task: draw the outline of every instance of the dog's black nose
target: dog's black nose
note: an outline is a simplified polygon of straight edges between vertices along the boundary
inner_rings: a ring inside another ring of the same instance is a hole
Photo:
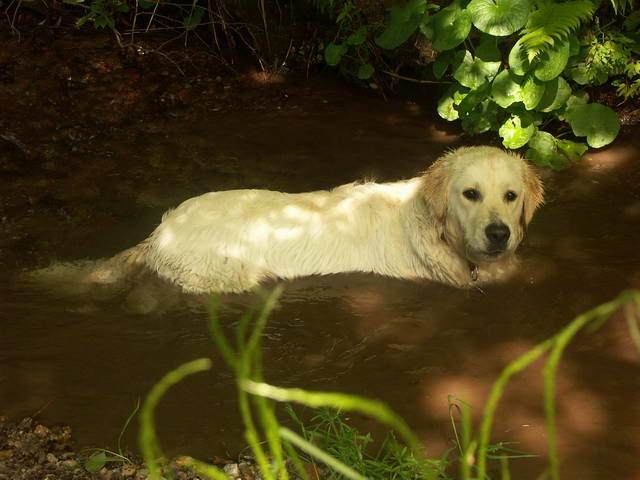
[[[506,246],[508,240],[510,236],[510,230],[508,226],[503,223],[493,223],[488,225],[485,229],[485,234],[488,239],[490,243],[490,248],[498,250],[504,250]]]

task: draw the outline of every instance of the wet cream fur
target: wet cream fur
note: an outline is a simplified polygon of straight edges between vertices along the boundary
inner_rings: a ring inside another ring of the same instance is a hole
[[[164,215],[160,224],[148,238],[136,246],[98,264],[83,280],[89,284],[117,284],[139,272],[154,272],[190,293],[223,292],[240,292],[252,289],[268,278],[288,279],[300,276],[334,274],[344,272],[368,272],[405,279],[427,279],[463,288],[504,279],[515,267],[514,253],[523,237],[524,229],[544,199],[541,182],[529,165],[518,156],[493,147],[467,147],[452,151],[439,158],[423,175],[407,180],[388,183],[351,183],[326,191],[292,194],[263,190],[235,190],[208,193],[188,200]],[[509,227],[511,233],[505,252],[498,256],[489,256],[485,228],[492,222],[500,222]],[[471,187],[481,193],[480,201],[470,201],[462,193]],[[504,194],[510,190],[517,195],[515,200],[507,201]],[[474,264],[477,268],[477,280],[471,273]]]

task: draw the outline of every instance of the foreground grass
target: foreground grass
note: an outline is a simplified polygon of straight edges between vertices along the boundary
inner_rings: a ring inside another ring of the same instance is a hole
[[[368,479],[451,479],[447,467],[455,460],[460,464],[456,478],[463,480],[486,479],[488,460],[498,460],[502,479],[509,479],[508,459],[529,456],[500,444],[490,445],[491,430],[497,407],[506,386],[511,378],[544,354],[548,354],[544,369],[544,402],[549,450],[549,467],[546,476],[552,480],[560,480],[555,407],[555,381],[557,369],[565,348],[578,332],[588,326],[599,327],[619,309],[623,309],[631,337],[640,354],[640,292],[631,290],[623,292],[615,299],[577,317],[557,334],[533,348],[508,365],[493,384],[477,434],[473,430],[469,405],[450,396],[449,405],[457,446],[440,458],[429,458],[417,438],[404,421],[382,402],[353,395],[276,387],[263,381],[260,343],[268,316],[275,307],[281,292],[279,288],[265,296],[262,308],[251,308],[242,317],[236,330],[235,346],[223,334],[218,317],[219,297],[212,297],[209,307],[211,334],[226,363],[235,373],[239,406],[245,427],[245,439],[251,448],[265,480],[310,479],[306,466],[323,464],[330,470],[329,478]],[[210,359],[200,359],[185,364],[165,376],[146,397],[141,414],[140,446],[152,480],[166,476],[161,460],[164,456],[157,437],[154,420],[154,409],[166,391],[186,376],[209,369],[212,365]],[[355,411],[371,417],[392,429],[376,454],[369,453],[373,439],[350,427],[340,415],[347,411]],[[289,405],[288,410],[300,428],[301,435],[281,425],[275,415],[276,402],[301,404],[317,410],[308,427]],[[225,473],[213,466],[186,456],[184,461],[197,472],[213,480],[228,479]],[[454,419],[454,411],[459,414],[459,428]]]

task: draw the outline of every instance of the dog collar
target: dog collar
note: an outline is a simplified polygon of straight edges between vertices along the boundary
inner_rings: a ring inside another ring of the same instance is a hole
[[[477,265],[470,262],[469,263],[470,274],[471,280],[472,282],[476,282],[478,279],[478,267]]]

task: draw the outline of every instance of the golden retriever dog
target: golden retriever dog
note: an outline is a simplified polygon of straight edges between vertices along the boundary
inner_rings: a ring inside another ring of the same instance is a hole
[[[543,187],[534,170],[520,156],[492,147],[465,147],[446,153],[419,177],[388,183],[351,183],[326,191],[293,194],[264,190],[237,190],[213,192],[189,199],[164,215],[160,224],[146,240],[102,263],[88,276],[87,281],[98,283],[117,282],[138,270],[151,271],[191,293],[248,291],[270,278],[288,279],[302,276],[334,274],[344,272],[368,272],[405,279],[427,279],[459,287],[467,287],[498,281],[507,277],[515,265],[515,252],[534,213],[543,201]]]
[[[237,190],[213,192],[189,199],[164,215],[160,224],[150,236],[139,244],[107,260],[56,264],[26,275],[26,279],[57,293],[106,298],[118,293],[133,280],[125,305],[138,314],[161,310],[163,303],[175,304],[177,292],[164,287],[164,279],[188,293],[241,292],[253,289],[266,279],[281,279],[346,272],[368,272],[404,279],[425,279],[465,288],[506,279],[516,266],[515,252],[534,213],[543,201],[543,187],[533,168],[517,155],[492,147],[463,147],[445,154],[421,175],[412,179],[388,183],[351,183],[326,191],[293,194],[264,190]]]

